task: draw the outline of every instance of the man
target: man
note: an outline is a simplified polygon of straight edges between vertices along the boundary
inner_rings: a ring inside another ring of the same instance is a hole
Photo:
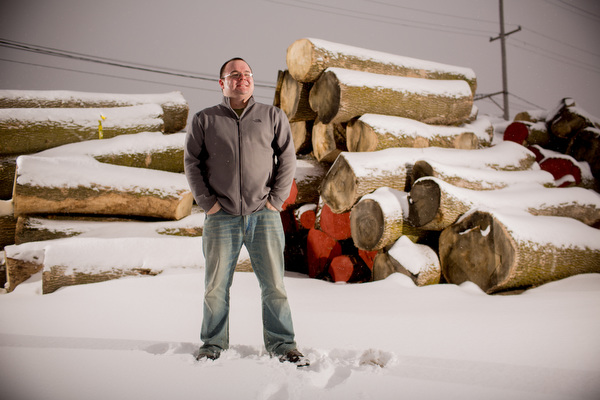
[[[279,213],[290,192],[295,169],[295,151],[288,120],[284,113],[276,107],[255,102],[253,97],[254,85],[252,70],[242,58],[233,58],[221,66],[219,83],[223,94],[223,102],[195,114],[185,141],[185,173],[197,204],[207,211],[203,232],[203,250],[205,258],[205,289],[201,337],[203,344],[199,351],[198,359],[217,359],[222,351],[229,347],[229,293],[234,271],[242,245],[246,246],[261,289],[264,346],[271,355],[279,357],[281,362],[291,362],[301,366],[308,365],[308,361],[296,348],[291,313],[284,285],[284,262],[283,253],[285,241]]]

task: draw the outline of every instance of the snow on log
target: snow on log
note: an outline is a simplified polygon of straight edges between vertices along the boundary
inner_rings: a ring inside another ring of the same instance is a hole
[[[312,110],[309,104],[309,92],[313,85],[312,83],[306,82],[300,82],[294,79],[290,74],[286,72],[283,78],[280,94],[280,107],[286,114],[290,122],[314,120],[316,116],[316,112]]]
[[[296,80],[304,82],[315,82],[328,67],[337,67],[352,70],[366,71],[372,73],[408,77],[448,80],[467,80],[473,94],[476,92],[476,77],[474,71],[469,68],[459,67],[381,52],[340,44],[318,39],[298,39],[288,47],[286,55],[286,62],[290,73]]]
[[[316,111],[319,121],[326,124],[344,122],[368,113],[404,117],[431,124],[448,125],[461,125],[469,120],[473,106],[473,96],[467,82],[460,80],[431,80],[419,78],[398,77],[337,68],[328,68],[315,83],[310,93],[309,102],[312,109]]]
[[[589,127],[600,128],[600,119],[591,116],[577,106],[575,102],[572,98],[563,98],[558,105],[555,111],[549,112],[548,117],[548,126],[551,133],[558,138],[572,138],[577,132]]]
[[[298,121],[294,122],[290,122],[290,126],[296,154],[309,154],[312,150],[312,132],[314,121]]]
[[[541,122],[545,123],[547,118],[548,110],[542,109],[532,110],[522,111],[516,114],[513,120],[516,121],[521,121],[534,123]]]
[[[525,146],[536,145],[544,146],[550,144],[550,138],[545,121],[537,122],[536,123],[524,121],[514,121],[507,126],[503,135],[503,140],[513,141],[514,142]]]
[[[530,184],[540,184],[549,187],[555,187],[556,185],[554,178],[549,172],[541,170],[509,171],[502,171],[467,167],[452,165],[445,165],[437,162],[420,160],[414,163],[411,171],[410,182],[414,183],[419,179],[426,176],[436,177],[453,185],[464,188],[476,190],[490,190],[503,188],[512,185],[525,183]]]
[[[577,187],[569,188],[547,188],[537,185],[519,185],[491,191],[481,191],[466,189],[454,186],[437,178],[422,178],[415,182],[410,192],[408,206],[408,221],[414,226],[429,230],[442,230],[453,224],[464,214],[474,208],[481,208],[502,210],[511,209],[526,211],[533,215],[557,216],[574,218],[590,226],[600,227],[600,195],[594,191]]]
[[[145,132],[162,131],[164,126],[162,118],[162,108],[156,103],[136,106],[112,108],[66,109],[40,108],[23,109],[25,108],[0,109],[0,151],[2,155],[15,154],[29,154],[66,144],[99,138],[99,122],[102,116],[107,117],[102,122],[102,131],[105,139],[119,135]]]
[[[327,124],[320,122],[315,122],[313,126],[311,138],[313,154],[318,161],[326,163],[333,163],[340,153],[347,150],[346,143],[346,129],[341,123],[331,123]]]
[[[367,195],[363,196],[360,200],[352,209],[350,216],[352,238],[355,246],[360,249],[368,251],[379,250],[394,243],[397,239],[404,235],[415,241],[422,237],[425,232],[408,224],[405,217],[408,213],[409,208],[407,192],[382,187]]]
[[[135,134],[118,136],[113,138],[100,140],[94,140],[69,144],[46,150],[35,154],[36,156],[49,157],[84,156],[90,156],[101,162],[116,165],[141,168],[146,168],[179,173],[183,172],[183,151],[185,136],[184,132],[176,133],[167,135],[160,132],[144,132]]]
[[[179,220],[173,221],[157,221],[153,222],[111,217],[67,216],[62,215],[42,217],[36,216],[22,216],[18,218],[15,237],[15,243],[20,244],[29,242],[51,240],[77,236],[82,237],[125,237],[176,236],[191,237],[202,236],[204,221],[204,214],[198,207],[194,207],[192,214]]]
[[[316,224],[316,214],[317,204],[305,204],[294,210],[294,215],[296,223],[296,228],[300,230],[309,230],[315,228]]]
[[[0,108],[104,108],[123,107],[150,104],[157,104],[161,106],[165,133],[179,132],[185,128],[189,111],[189,107],[181,92],[176,91],[167,93],[155,94],[125,94],[95,93],[71,91],[4,90],[0,90]]]
[[[493,136],[493,127],[488,118],[481,118],[472,123],[457,127],[430,125],[410,119],[399,117],[371,114],[366,114],[349,122],[346,132],[348,150],[352,152],[360,152],[375,151],[393,147],[416,147],[420,148],[434,146],[439,147],[463,149],[473,149],[490,146]]]
[[[571,218],[544,216],[533,216],[526,213],[516,213],[473,211],[442,232],[439,241],[439,251],[443,277],[450,283],[458,284],[468,281],[475,282],[484,292],[493,293],[501,291],[525,289],[578,274],[600,272],[600,231]]]
[[[441,273],[441,269],[440,262],[437,255],[433,249],[423,244],[415,243],[405,236],[401,236],[388,251],[380,251],[375,258],[373,269],[373,280],[381,280],[396,272],[406,275],[412,279],[417,286],[422,286],[440,283]]]
[[[318,203],[320,195],[318,190],[324,177],[327,172],[325,166],[310,156],[297,157],[295,177],[294,177],[298,190],[298,194],[296,200],[296,204],[314,203]]]
[[[322,180],[320,193],[323,199],[335,213],[347,212],[363,196],[381,187],[387,187],[402,191],[409,190],[410,182],[406,183],[409,172],[415,162],[425,159],[434,159],[442,162],[478,168],[498,169],[511,171],[529,168],[534,165],[535,155],[524,147],[511,142],[504,142],[495,146],[477,150],[470,150],[448,149],[433,147],[421,149],[407,148],[392,148],[374,152],[364,152],[356,153],[342,152],[338,157]],[[552,176],[546,172],[545,178],[550,181]]]
[[[190,190],[184,175],[162,171],[118,166],[101,163],[89,157],[50,158],[31,156],[22,156],[17,159],[17,174],[13,201],[15,215],[34,214],[92,214],[126,216],[138,216],[168,219],[180,219],[190,214],[193,200]]]
[[[120,238],[116,239],[88,238],[72,238],[54,242],[46,247],[44,253],[42,280],[42,294],[52,293],[61,287],[101,282],[128,276],[149,276],[157,275],[168,269],[179,268],[201,268],[202,253],[199,238]],[[172,256],[177,253],[177,257]]]

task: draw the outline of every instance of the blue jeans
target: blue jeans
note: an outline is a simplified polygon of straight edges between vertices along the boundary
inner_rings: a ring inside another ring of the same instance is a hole
[[[201,338],[203,342],[201,352],[217,352],[229,348],[229,294],[234,272],[242,245],[247,247],[253,269],[258,279],[261,291],[263,328],[264,343],[268,353],[280,355],[296,348],[291,313],[284,284],[284,255],[285,238],[279,213],[265,208],[250,215],[244,216],[231,215],[222,210],[207,216],[203,229],[203,250],[205,258],[205,289]]]

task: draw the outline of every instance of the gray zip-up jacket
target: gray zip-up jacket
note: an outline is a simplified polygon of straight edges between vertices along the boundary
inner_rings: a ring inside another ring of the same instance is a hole
[[[284,202],[289,197],[296,166],[295,150],[288,118],[282,110],[274,106],[255,102],[252,96],[240,117],[231,107],[228,97],[223,97],[221,104],[207,108],[195,114],[185,139],[184,156],[185,173],[196,202],[206,212],[218,201],[225,212],[235,215],[248,215],[264,208],[267,200],[280,211]]]

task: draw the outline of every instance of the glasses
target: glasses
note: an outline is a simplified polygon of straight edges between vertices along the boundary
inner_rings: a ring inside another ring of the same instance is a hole
[[[253,74],[248,72],[243,73],[243,74],[239,72],[233,72],[231,73],[226,75],[221,79],[225,79],[229,77],[234,80],[238,80],[242,77],[244,77],[246,79],[252,78],[253,76]]]

